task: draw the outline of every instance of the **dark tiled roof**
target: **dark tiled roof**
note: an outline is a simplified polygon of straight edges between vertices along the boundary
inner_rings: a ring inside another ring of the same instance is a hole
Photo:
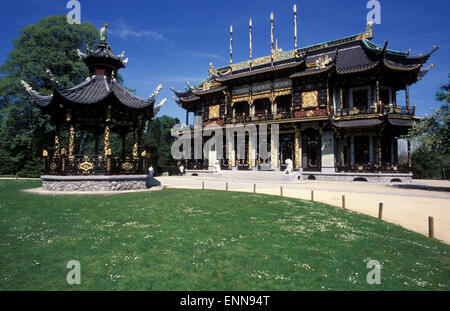
[[[411,127],[413,123],[417,122],[416,121],[409,119],[393,119],[389,118],[388,121],[390,125],[396,126]]]
[[[129,108],[139,110],[153,107],[156,97],[156,96],[146,99],[140,98],[126,90],[125,88],[115,81],[109,83],[104,76],[94,76],[93,78],[88,80],[73,88],[69,89],[65,89],[56,84],[55,87],[54,94],[56,94],[68,101],[76,104],[87,105],[95,104],[105,99],[109,96],[114,96],[119,103]],[[47,107],[52,103],[54,96],[42,96],[33,91],[28,91],[35,103],[41,107]]]
[[[86,55],[81,56],[83,60],[88,67],[92,66],[94,64],[105,64],[110,66],[116,69],[124,68],[126,64],[122,61],[122,57],[114,55],[111,51],[110,47],[106,42],[101,42],[98,48],[94,51]]]
[[[348,128],[363,127],[374,126],[379,125],[383,123],[383,121],[378,119],[361,119],[359,120],[353,120],[335,121],[331,120],[332,125],[338,128]]]
[[[216,86],[208,89],[202,90],[204,89],[192,89],[192,94],[197,95],[204,95],[223,91],[227,89],[227,86]]]
[[[119,101],[119,102],[128,107],[131,108],[140,110],[141,109],[145,109],[153,106],[156,98],[142,99],[131,93],[127,90],[121,85],[115,81],[112,84],[112,91],[116,97]]]
[[[55,90],[58,94],[68,101],[81,104],[93,104],[98,102],[106,98],[110,94],[110,89],[107,81],[105,76],[93,76],[95,77],[73,88],[69,89],[64,89],[58,86]]]
[[[227,75],[216,77],[216,81],[220,82],[224,82],[238,79],[246,77],[258,75],[263,74],[270,72],[275,71],[286,69],[294,68],[304,64],[304,60],[299,61],[293,60],[290,62],[283,62],[279,64],[274,64],[274,66],[263,66],[252,68],[252,70],[246,70],[239,73],[235,73],[233,72]]]
[[[379,62],[375,59],[369,56],[359,44],[347,48],[340,49],[337,56],[336,65],[336,69],[337,73],[342,74],[358,72],[367,70],[375,67]]]

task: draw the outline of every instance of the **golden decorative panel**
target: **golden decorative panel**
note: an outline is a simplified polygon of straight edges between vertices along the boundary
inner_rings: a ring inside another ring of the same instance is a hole
[[[128,171],[129,171],[133,170],[134,166],[133,164],[129,162],[126,162],[122,164],[122,169]]]
[[[302,108],[317,108],[318,106],[318,91],[312,91],[310,92],[303,92],[302,95]]]
[[[216,119],[220,118],[220,105],[212,105],[214,106],[209,106],[209,119]]]
[[[92,170],[94,166],[93,165],[92,163],[86,161],[80,164],[79,165],[79,169],[83,170],[85,172]]]
[[[293,94],[292,93],[292,92],[291,88],[284,88],[282,89],[275,89],[274,92],[274,97],[289,95]]]

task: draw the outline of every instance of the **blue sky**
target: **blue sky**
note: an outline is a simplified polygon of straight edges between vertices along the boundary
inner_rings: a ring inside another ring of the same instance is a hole
[[[81,20],[89,22],[100,28],[105,20],[109,23],[110,37],[109,42],[118,55],[124,49],[130,59],[127,68],[121,71],[127,87],[136,88],[139,96],[148,97],[160,82],[164,84],[159,100],[167,96],[169,100],[160,113],[184,119],[186,114],[171,100],[172,94],[169,88],[183,89],[187,80],[193,85],[206,78],[210,61],[218,68],[229,64],[229,28],[232,24],[234,29],[233,48],[233,59],[234,63],[248,60],[248,22],[251,17],[253,21],[253,58],[269,55],[270,49],[270,28],[269,15],[272,10],[275,16],[275,35],[279,47],[286,51],[293,49],[293,28],[292,7],[295,2],[298,8],[299,41],[301,47],[365,32],[367,10],[367,0],[329,0],[315,1],[311,0],[293,1],[239,0],[217,1],[190,0],[180,1],[151,1],[81,0]],[[381,25],[374,25],[375,35],[373,42],[382,46],[385,40],[389,41],[389,48],[402,51],[412,50],[412,54],[428,53],[435,44],[440,48],[429,61],[436,65],[423,80],[411,87],[411,102],[417,106],[417,115],[422,116],[439,105],[434,99],[434,94],[440,86],[448,81],[450,46],[450,1],[444,0],[381,0]],[[0,63],[4,62],[12,47],[12,41],[18,34],[19,29],[50,15],[67,14],[66,0],[17,0],[2,2],[0,14],[1,28]],[[402,94],[398,102],[404,101]]]

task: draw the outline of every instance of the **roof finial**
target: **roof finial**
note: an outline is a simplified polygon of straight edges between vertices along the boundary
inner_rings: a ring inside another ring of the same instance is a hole
[[[106,22],[104,22],[104,28],[103,26],[100,30],[100,41],[102,42],[106,42],[108,37],[107,32],[108,23]]]
[[[368,21],[367,24],[366,31],[365,35],[367,39],[372,39],[374,35],[373,28],[373,23],[372,21]]]
[[[295,3],[293,8],[294,16],[294,48],[296,51],[298,47],[297,28],[297,7]]]
[[[230,29],[230,68],[232,65],[232,60],[233,48],[232,41],[233,31],[233,27],[231,24]]]
[[[273,51],[274,39],[274,16],[272,11],[270,15],[271,25],[271,63],[273,66],[273,61],[274,55]]]
[[[250,69],[252,66],[252,19],[250,19],[249,22],[249,53],[250,65]]]

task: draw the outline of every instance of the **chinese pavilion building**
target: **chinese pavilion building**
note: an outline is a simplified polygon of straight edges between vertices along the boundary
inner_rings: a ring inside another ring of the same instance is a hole
[[[206,80],[195,86],[189,86],[183,91],[174,91],[178,105],[195,116],[201,116],[204,125],[216,124],[224,128],[229,124],[244,124],[267,125],[270,133],[270,126],[279,125],[280,135],[278,141],[268,138],[270,154],[269,163],[260,159],[257,146],[249,144],[248,138],[245,145],[246,159],[236,159],[236,146],[228,149],[221,163],[222,170],[265,170],[280,171],[286,168],[286,160],[292,160],[299,179],[359,181],[406,182],[412,179],[410,155],[408,163],[400,163],[398,153],[398,140],[419,118],[415,116],[415,105],[410,103],[409,87],[423,78],[432,66],[423,68],[436,48],[426,55],[411,56],[409,52],[390,51],[387,41],[382,47],[373,43],[373,29],[369,22],[365,32],[344,38],[303,48],[297,48],[297,31],[296,8],[294,6],[294,49],[286,52],[274,47],[273,32],[273,17],[271,13],[271,55],[252,60],[252,23],[250,19],[250,59],[240,63],[232,63],[232,41],[233,27],[230,28],[230,65],[217,69],[211,68]],[[210,169],[215,157],[202,160],[187,160],[187,168],[198,171]],[[399,105],[397,94],[400,90],[405,92],[405,105]]]
[[[147,99],[140,98],[131,93],[117,81],[117,72],[126,66],[128,59],[124,59],[124,53],[115,56],[106,40],[107,23],[100,31],[101,42],[96,50],[91,50],[87,47],[86,55],[78,50],[78,55],[89,69],[90,75],[84,82],[70,89],[63,88],[48,69],[47,71],[54,85],[53,96],[41,96],[25,82],[21,82],[42,112],[50,116],[52,123],[56,128],[52,154],[45,150],[43,154],[45,159],[45,173],[42,177],[44,190],[125,190],[143,188],[147,188],[148,156],[146,150],[142,150],[141,143],[144,127],[159,111],[166,100],[161,101],[159,105],[154,104],[162,85],[158,86],[154,93]],[[77,131],[90,132],[95,138],[95,155],[75,154],[75,140]],[[119,156],[113,158],[110,141],[110,133],[116,133],[122,138],[122,149]],[[133,136],[133,145],[132,150],[126,150],[125,142],[126,137],[131,132]],[[60,139],[62,131],[66,131],[68,135],[67,145]],[[103,139],[103,150],[99,150],[99,139]]]

